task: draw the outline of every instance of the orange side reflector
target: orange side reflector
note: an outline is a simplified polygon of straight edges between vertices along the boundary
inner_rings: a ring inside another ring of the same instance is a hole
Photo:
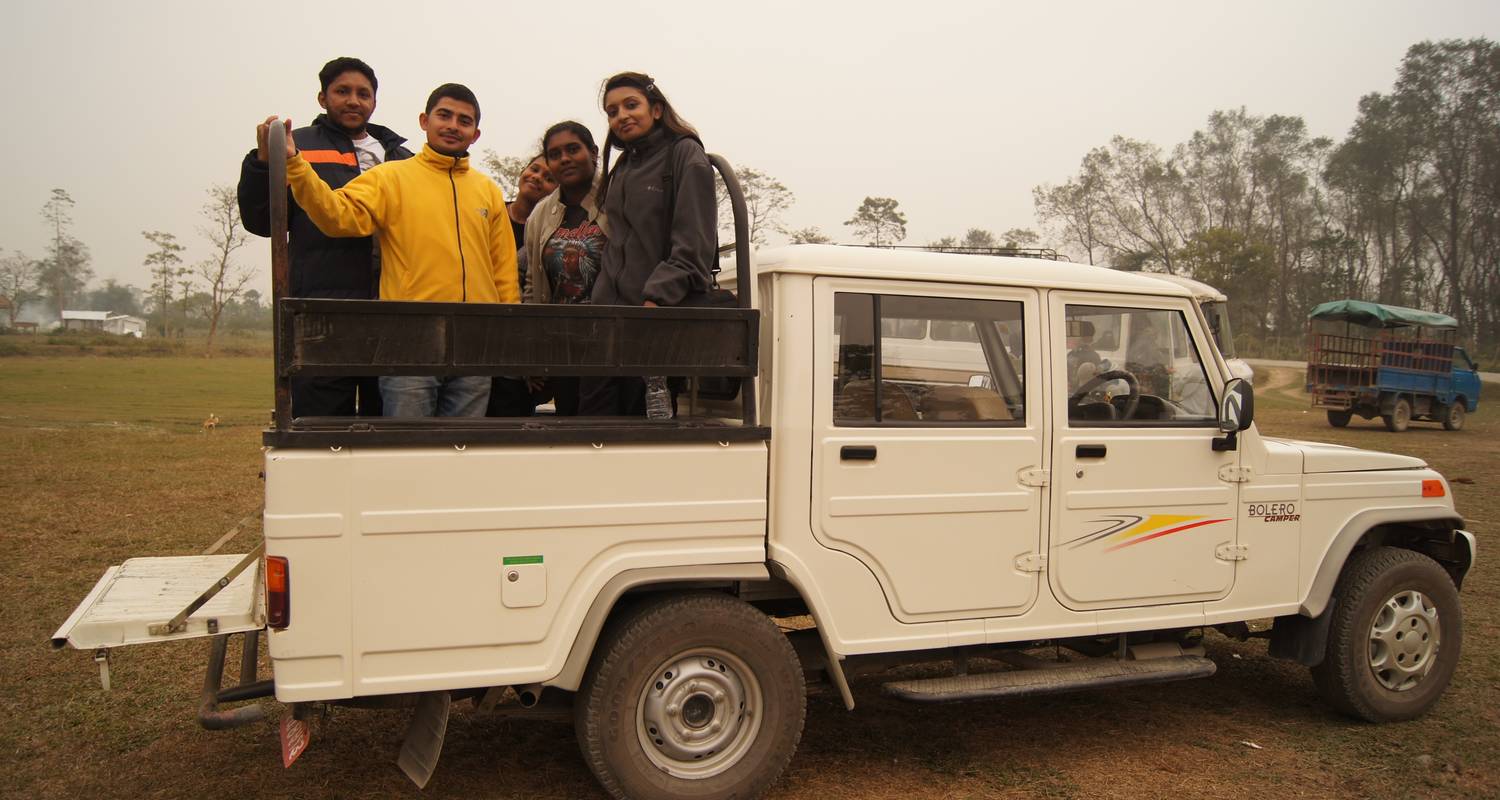
[[[1430,479],[1422,481],[1422,497],[1441,497],[1445,496],[1445,487],[1441,480]]]

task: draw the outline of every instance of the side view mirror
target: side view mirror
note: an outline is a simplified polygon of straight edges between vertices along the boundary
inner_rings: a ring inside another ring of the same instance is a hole
[[[1250,383],[1240,378],[1234,378],[1226,383],[1218,414],[1219,429],[1226,435],[1213,440],[1213,450],[1218,451],[1231,451],[1237,449],[1237,433],[1249,428],[1253,422],[1254,408],[1254,398],[1253,389]]]

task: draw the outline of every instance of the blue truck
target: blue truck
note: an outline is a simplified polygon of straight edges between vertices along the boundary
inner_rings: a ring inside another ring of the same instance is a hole
[[[1466,414],[1476,411],[1480,389],[1478,366],[1455,341],[1458,324],[1453,317],[1433,312],[1355,300],[1338,300],[1319,305],[1309,314],[1309,350],[1306,384],[1314,408],[1325,408],[1329,424],[1344,428],[1355,414],[1365,419],[1381,418],[1389,431],[1405,431],[1412,420],[1440,421],[1446,430],[1461,430]]]

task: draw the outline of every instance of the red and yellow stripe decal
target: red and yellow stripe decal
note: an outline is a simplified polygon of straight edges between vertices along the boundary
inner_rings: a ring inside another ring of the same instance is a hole
[[[1106,538],[1105,542],[1111,544],[1103,551],[1107,553],[1177,533],[1208,525],[1229,521],[1228,518],[1213,519],[1202,516],[1168,515],[1149,515],[1136,524],[1114,533]]]

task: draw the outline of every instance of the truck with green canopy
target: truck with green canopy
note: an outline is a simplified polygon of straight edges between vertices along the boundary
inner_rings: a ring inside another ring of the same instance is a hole
[[[1389,431],[1405,431],[1413,419],[1439,422],[1448,430],[1461,430],[1466,414],[1476,411],[1480,387],[1476,364],[1456,341],[1458,321],[1441,313],[1350,299],[1319,304],[1309,315],[1307,387],[1314,408],[1325,408],[1330,425],[1344,428],[1356,414],[1365,419],[1381,418]]]

